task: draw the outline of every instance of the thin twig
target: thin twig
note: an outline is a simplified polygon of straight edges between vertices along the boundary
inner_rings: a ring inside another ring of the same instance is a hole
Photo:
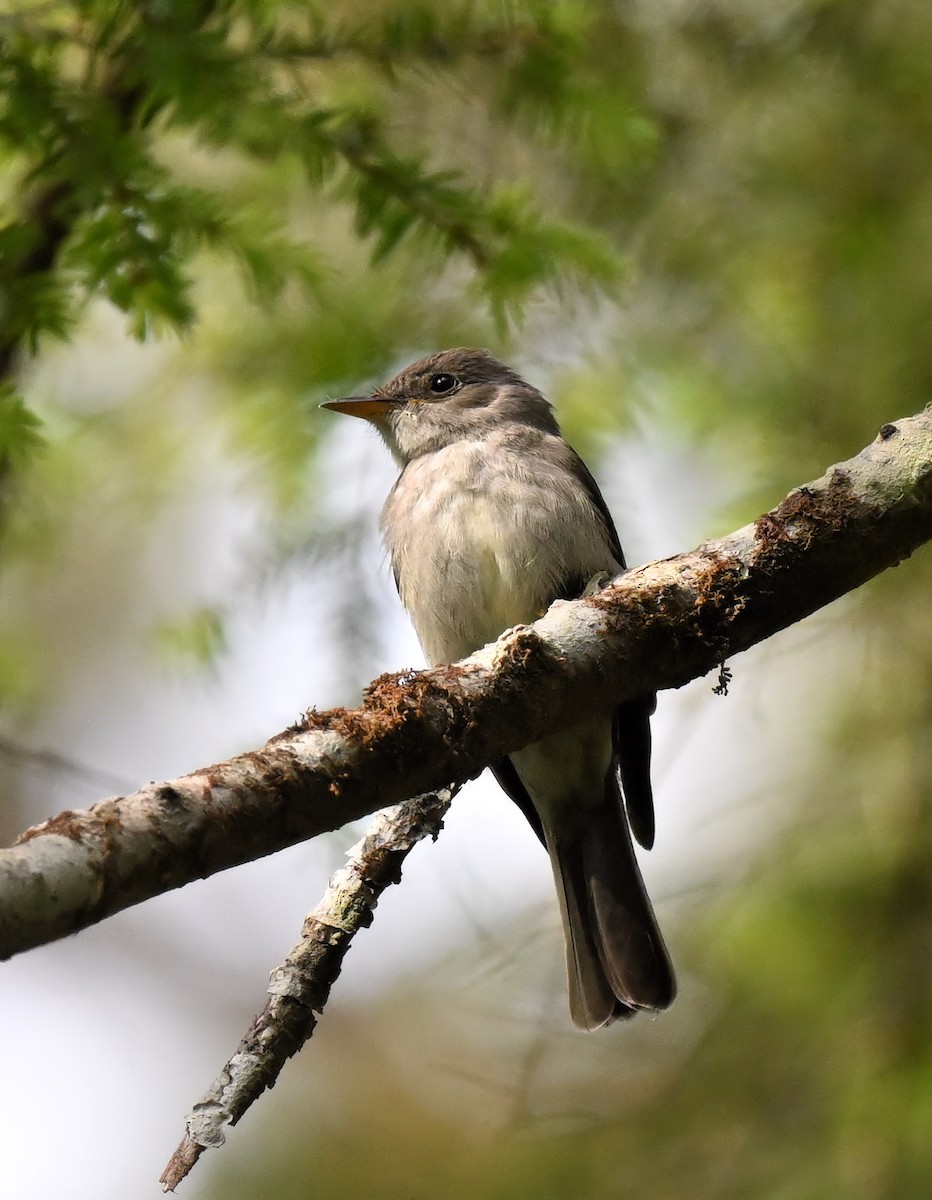
[[[270,977],[267,1002],[206,1094],[195,1105],[186,1122],[186,1133],[160,1178],[165,1191],[172,1191],[189,1172],[205,1149],[225,1143],[225,1127],[234,1125],[265,1089],[273,1087],[287,1059],[294,1055],[312,1035],[356,932],[372,923],[374,907],[385,888],[400,881],[403,861],[417,842],[428,836],[435,838],[458,787],[450,787],[421,795],[379,813],[361,840],[347,852],[348,864],[334,874],[320,903],[305,920],[300,940]]]
[[[100,768],[90,766],[52,750],[29,747],[0,732],[0,754],[13,762],[64,776],[73,776],[97,787],[109,788],[114,790],[125,789],[129,786],[127,779]]]

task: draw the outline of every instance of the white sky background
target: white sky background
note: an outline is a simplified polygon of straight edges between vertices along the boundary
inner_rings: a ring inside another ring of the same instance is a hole
[[[6,1083],[0,1094],[3,1195],[11,1200],[134,1200],[161,1195],[157,1177],[182,1134],[184,1115],[216,1074],[262,1001],[267,974],[282,958],[354,835],[346,831],[158,898],[79,935],[2,964],[1,1015]],[[246,595],[232,622],[230,651],[213,676],[168,677],[134,631],[120,628],[86,660],[32,736],[36,743],[125,779],[127,787],[184,772],[262,742],[312,704],[322,708],[347,697],[337,646],[317,638],[319,615],[327,601],[318,579],[292,571],[262,602]],[[710,678],[662,698],[655,726],[655,769],[658,810],[657,849],[643,862],[663,922],[666,897],[704,881],[740,877],[773,827],[774,809],[759,801],[783,794],[790,814],[795,780],[819,731],[818,707],[836,681],[848,647],[839,608],[835,607],[733,662],[735,677],[728,699],[716,699]],[[496,920],[500,912],[539,906],[554,927],[550,953],[560,956],[556,911],[546,859],[520,815],[484,779],[460,796],[437,845],[419,847],[406,867],[404,883],[354,948],[331,1000],[332,1008],[377,996],[379,989]],[[723,504],[735,469],[710,446],[702,462],[693,447],[673,446],[645,428],[606,458],[597,472],[632,562],[688,548],[710,533],[710,513]],[[191,508],[174,508],[155,525],[140,587],[157,595],[170,574],[175,603],[187,593],[193,604],[237,577],[236,547],[249,533],[251,516],[227,467],[206,451]],[[389,457],[367,426],[321,414],[335,425],[329,486],[332,503],[361,505],[372,517],[371,569],[382,580],[375,620],[385,629],[384,650],[359,685],[380,672],[423,661],[379,551],[375,528],[379,506],[395,474]],[[84,807],[107,792],[90,781],[41,770],[32,774],[36,822],[64,807]],[[213,1195],[207,1156],[178,1193],[194,1200]]]

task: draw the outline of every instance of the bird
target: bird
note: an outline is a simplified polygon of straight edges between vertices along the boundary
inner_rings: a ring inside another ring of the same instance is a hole
[[[515,626],[535,621],[556,599],[577,599],[596,576],[624,571],[625,560],[615,526],[592,474],[562,435],[553,408],[543,394],[485,349],[459,347],[422,358],[367,394],[325,401],[324,408],[366,419],[378,430],[401,471],[382,509],[380,524],[398,591],[430,664],[457,662]],[[575,1025],[590,1031],[643,1010],[664,1010],[677,992],[674,971],[639,870],[631,834],[648,850],[655,837],[650,722],[657,696],[649,691],[607,713],[595,713],[491,764],[493,776],[526,817],[550,856],[564,932],[570,1015]]]

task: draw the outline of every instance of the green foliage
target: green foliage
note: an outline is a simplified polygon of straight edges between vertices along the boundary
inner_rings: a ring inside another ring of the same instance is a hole
[[[128,315],[137,337],[154,327],[185,328],[193,318],[190,283],[193,256],[206,245],[233,250],[267,296],[290,279],[288,244],[273,228],[243,246],[241,214],[211,188],[179,187],[159,160],[159,134],[182,129],[202,144],[247,158],[258,171],[288,155],[297,155],[315,186],[337,177],[377,260],[394,250],[403,238],[417,233],[433,252],[423,262],[427,271],[449,254],[464,254],[479,270],[492,300],[504,304],[566,268],[591,277],[594,258],[605,280],[612,255],[594,249],[591,238],[545,222],[530,203],[513,204],[473,186],[457,171],[432,169],[425,154],[396,151],[385,111],[329,102],[326,63],[348,59],[394,81],[406,64],[442,63],[470,54],[504,60],[509,106],[559,95],[558,80],[569,75],[574,46],[547,5],[478,14],[466,7],[441,15],[430,7],[403,7],[351,27],[341,15],[310,4],[304,14],[285,4],[208,3],[156,6],[114,3],[75,7],[26,5],[6,18],[8,32],[0,53],[0,145],[26,182],[8,201],[1,285],[7,297],[0,343],[35,345],[41,334],[66,335],[83,300],[99,291]]]
[[[46,443],[39,431],[41,424],[38,418],[25,407],[21,398],[9,385],[0,385],[0,463],[16,466],[21,465],[40,447]]]
[[[764,7],[696,12],[689,20],[661,22],[650,44],[640,43],[641,61],[663,58],[646,85],[664,89],[654,115],[669,131],[668,146],[640,193],[651,204],[638,260],[649,274],[651,296],[664,306],[664,320],[647,331],[640,348],[654,369],[672,380],[684,403],[677,414],[703,430],[729,425],[744,432],[767,491],[750,501],[761,504],[798,478],[821,470],[826,454],[861,443],[891,412],[911,411],[932,396],[932,366],[925,347],[931,290],[916,267],[932,249],[927,211],[932,175],[928,154],[929,116],[914,100],[928,88],[932,24],[926,5],[910,3],[884,8],[806,4],[774,20]]]
[[[437,166],[428,142],[398,135],[396,99],[411,84],[443,85],[443,79],[486,68],[490,109],[513,116],[565,112],[590,16],[586,4],[392,5],[347,14],[332,6],[237,2],[152,5],[102,0],[73,6],[24,2],[3,15],[0,45],[0,147],[10,182],[0,205],[0,379],[47,338],[70,338],[90,299],[101,296],[126,315],[132,336],[190,329],[198,314],[194,290],[200,256],[207,250],[234,258],[254,303],[269,305],[287,289],[320,305],[321,247],[305,230],[298,237],[269,202],[269,191],[287,163],[300,162],[308,189],[347,206],[374,265],[404,249],[429,284],[451,259],[469,264],[469,286],[487,302],[501,329],[539,287],[574,280],[590,289],[612,287],[619,278],[618,256],[608,237],[542,213],[535,190],[511,181],[480,187],[459,167]],[[224,183],[232,175],[267,181],[261,204],[250,203]],[[206,160],[195,181],[185,165],[192,149]],[[179,156],[179,136],[189,149]]]

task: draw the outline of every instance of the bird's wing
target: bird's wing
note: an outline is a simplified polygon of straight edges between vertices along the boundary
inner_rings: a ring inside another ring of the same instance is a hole
[[[542,823],[533,803],[510,758],[505,757],[490,764],[489,768],[501,788],[518,807],[527,819],[542,844],[546,846]]]
[[[650,776],[651,742],[650,719],[656,707],[656,692],[622,703],[616,710],[613,719],[613,765],[616,777],[624,796],[625,806],[632,831],[638,843],[646,849],[653,847],[655,827],[654,809]],[[615,555],[622,568],[626,565],[619,538],[610,513],[596,482],[583,461],[574,453],[576,471],[592,503],[603,519]],[[579,596],[581,586],[574,594]]]
[[[618,534],[606,503],[594,478],[585,463],[571,448],[567,447],[572,455],[572,469],[583,485],[591,502],[602,518],[608,535],[612,550],[621,568],[627,567]]]
[[[650,774],[651,748],[650,718],[656,707],[656,692],[621,704],[615,711],[612,730],[613,748],[613,769],[622,794],[631,830],[638,843],[646,849],[651,849],[654,843],[655,827],[654,809]]]

